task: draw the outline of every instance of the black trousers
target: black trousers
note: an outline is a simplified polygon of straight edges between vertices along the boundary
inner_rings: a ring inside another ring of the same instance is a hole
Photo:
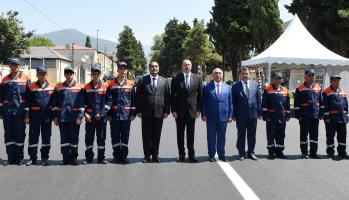
[[[86,149],[85,154],[86,160],[93,160],[94,157],[93,146],[96,134],[97,140],[97,146],[98,152],[97,159],[100,161],[104,159],[105,157],[105,148],[106,132],[106,128],[107,122],[106,122],[102,120],[100,121],[93,121],[90,123],[86,123],[85,126],[85,133],[86,131],[85,138]]]
[[[80,125],[76,125],[76,123],[72,122],[60,122],[59,125],[61,141],[60,140],[61,151],[63,158],[63,160],[67,161],[76,160],[78,156],[78,149],[79,135]]]
[[[317,152],[318,146],[318,133],[319,119],[315,118],[316,119],[312,118],[313,119],[303,119],[299,121],[300,127],[300,148],[302,153],[304,154],[308,153],[308,137],[309,135],[310,150],[310,154],[314,154]]]
[[[279,123],[279,122],[275,120],[276,121],[268,121],[266,122],[267,136],[267,145],[268,153],[270,154],[274,154],[274,153],[278,154],[282,152],[283,151],[285,147],[284,146],[285,133],[286,123]]]
[[[24,143],[26,134],[25,133],[26,126],[24,120],[24,116],[20,116],[14,115],[6,116],[6,114],[3,118],[4,133],[6,150],[8,156],[8,160],[10,161],[14,161],[23,160],[24,156]]]
[[[142,117],[142,130],[143,148],[145,157],[150,157],[151,154],[153,158],[157,158],[159,153],[159,148],[161,133],[163,122],[163,118],[149,117]]]
[[[129,151],[128,146],[130,130],[131,122],[130,120],[112,120],[110,124],[111,132],[111,139],[113,150],[113,157],[116,159],[126,159],[128,155]]]
[[[42,122],[35,120],[31,120],[30,123],[29,134],[29,138],[28,153],[30,157],[30,159],[35,160],[37,160],[37,153],[38,145],[40,134],[41,133],[42,144],[40,149],[41,153],[41,159],[46,161],[49,157],[50,148],[51,148],[52,121],[48,122]]]
[[[236,126],[238,131],[237,135],[238,134],[236,146],[239,152],[240,157],[241,156],[245,156],[246,154],[245,146],[246,140],[246,134],[247,136],[248,149],[247,152],[249,154],[254,153],[255,146],[256,142],[256,135],[257,119],[240,119],[238,118],[236,122]]]
[[[194,137],[195,127],[195,123],[196,119],[191,117],[188,114],[184,117],[179,117],[176,119],[177,135],[177,139],[178,151],[180,156],[185,156],[185,149],[184,144],[185,130],[186,128],[187,146],[189,158],[195,156],[194,144],[194,140],[195,136]]]
[[[345,155],[346,153],[346,128],[346,123],[330,122],[329,123],[325,123],[326,133],[326,140],[327,148],[326,150],[327,154],[332,155],[333,155],[335,151],[334,152],[335,144],[334,139],[337,132],[337,139],[338,145],[337,147],[338,155]]]

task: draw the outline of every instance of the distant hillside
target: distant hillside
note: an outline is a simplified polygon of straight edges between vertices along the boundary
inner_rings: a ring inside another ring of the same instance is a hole
[[[57,45],[63,45],[73,43],[79,44],[83,46],[85,45],[85,42],[87,34],[78,31],[74,29],[63,29],[65,30],[56,31],[44,34],[39,34],[38,36],[46,37],[50,39]],[[99,38],[98,42],[99,40],[98,48],[100,51],[104,51],[104,47],[107,52],[111,52],[116,51],[116,43],[111,41]],[[90,36],[92,48],[96,48],[96,38],[92,36]]]
[[[87,34],[86,34],[74,29],[63,29],[65,30],[56,31],[44,34],[38,34],[35,36],[39,36],[46,37],[52,40],[55,44],[56,45],[62,45],[74,43],[84,46]],[[105,47],[106,52],[112,52],[116,51],[116,49],[117,43],[107,40],[99,38],[99,40],[98,49],[103,52]],[[145,55],[148,58],[151,51],[151,46],[149,45],[144,45],[143,47]],[[92,47],[96,49],[96,37],[90,36],[91,42]]]

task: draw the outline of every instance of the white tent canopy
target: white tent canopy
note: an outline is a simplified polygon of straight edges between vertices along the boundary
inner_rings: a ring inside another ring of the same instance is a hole
[[[242,62],[242,66],[248,66],[264,64],[268,64],[270,69],[270,65],[274,63],[285,64],[292,65],[290,64],[302,65],[300,64],[311,65],[309,64],[328,66],[326,65],[335,66],[344,66],[349,65],[349,59],[341,56],[329,50],[320,43],[310,34],[296,15],[292,21],[282,35],[267,49],[263,52],[257,56],[248,60]]]

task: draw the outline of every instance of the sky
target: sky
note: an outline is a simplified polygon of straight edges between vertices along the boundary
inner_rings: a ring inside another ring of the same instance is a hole
[[[151,45],[153,41],[154,36],[163,32],[166,24],[170,19],[176,18],[181,21],[185,20],[191,25],[194,18],[203,19],[207,23],[211,17],[210,11],[214,4],[214,0],[100,0],[96,1],[88,0],[57,0],[53,1],[45,0],[0,0],[0,14],[9,10],[15,10],[19,12],[19,17],[22,21],[24,26],[27,31],[34,30],[36,34],[41,34],[55,31],[67,28],[73,28],[92,36],[96,37],[97,29],[99,29],[99,38],[107,39],[116,42],[119,34],[125,25],[130,26],[133,30],[137,39],[141,41],[143,45]],[[280,16],[283,21],[287,21],[293,18],[292,14],[288,13],[284,6],[286,4],[290,4],[292,0],[279,0]]]

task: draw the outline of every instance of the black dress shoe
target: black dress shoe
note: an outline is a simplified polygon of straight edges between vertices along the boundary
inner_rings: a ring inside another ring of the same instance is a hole
[[[108,161],[104,159],[96,161],[99,163],[97,164],[108,164]]]
[[[145,158],[141,161],[144,163],[150,163],[151,162],[150,157],[143,157]]]
[[[87,159],[83,161],[83,165],[88,164],[92,164],[93,163],[93,159]]]
[[[321,157],[316,153],[311,153],[309,157],[313,159],[321,159]]]
[[[68,165],[69,163],[69,161],[67,160],[63,160],[58,164],[63,165]]]
[[[243,155],[239,155],[238,159],[239,161],[243,161],[245,158],[245,156]]]
[[[248,153],[248,158],[253,160],[256,161],[259,159],[254,155],[256,154],[251,153],[249,155]]]
[[[333,159],[335,158],[334,154],[328,154],[328,156],[327,154],[328,158]]]
[[[44,166],[48,166],[49,164],[47,159],[43,159],[41,162],[41,165]]]
[[[275,158],[275,154],[273,153],[269,153],[267,158],[270,160],[274,160]]]
[[[213,157],[209,157],[208,161],[211,162],[215,162],[217,160]]]
[[[121,159],[120,163],[123,164],[128,164],[129,162],[127,158],[123,158],[125,159]]]
[[[219,160],[223,162],[228,162],[227,158],[224,156],[220,157],[219,156]]]
[[[156,163],[160,163],[160,159],[157,157],[152,157],[152,162]]]
[[[17,166],[18,165],[20,166],[25,164],[27,163],[23,160],[18,160],[17,162]]]
[[[181,156],[181,154],[177,159],[176,161],[179,162],[184,162],[185,160],[185,156]]]
[[[29,160],[26,164],[26,166],[36,165],[37,161],[38,160],[36,160],[32,159],[34,160]]]
[[[72,159],[70,162],[70,165],[75,166],[79,165],[76,159]]]
[[[307,153],[302,153],[302,158],[305,159],[309,159],[309,157]]]
[[[199,162],[197,158],[195,156],[191,156],[190,155],[189,160],[194,163],[198,163]]]
[[[276,154],[276,158],[283,159],[287,159],[288,157],[286,155],[285,156],[283,152],[278,153]]]
[[[9,165],[9,160],[8,162],[7,160],[3,162],[3,166],[5,166]]]
[[[340,159],[349,159],[349,157],[346,153],[344,154],[339,154],[338,157]]]

